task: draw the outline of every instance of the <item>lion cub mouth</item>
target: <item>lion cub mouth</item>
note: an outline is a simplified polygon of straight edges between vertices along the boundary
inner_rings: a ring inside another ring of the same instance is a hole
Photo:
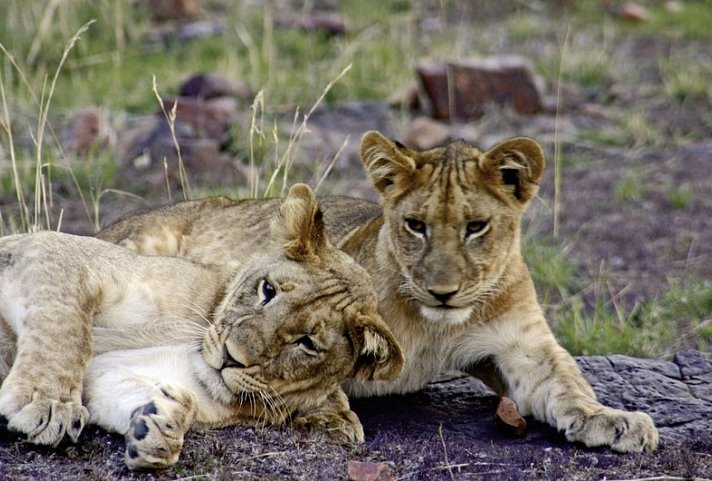
[[[234,368],[243,369],[247,367],[245,360],[244,362],[244,357],[241,352],[237,357],[231,354],[227,346],[224,346],[223,351],[223,358],[222,365],[220,370],[228,368]]]

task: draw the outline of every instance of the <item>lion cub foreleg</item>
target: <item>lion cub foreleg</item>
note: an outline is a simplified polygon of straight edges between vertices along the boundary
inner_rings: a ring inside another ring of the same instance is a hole
[[[84,392],[85,401],[91,415],[90,422],[125,436],[126,446],[124,460],[130,469],[163,468],[173,465],[179,457],[183,444],[185,435],[195,420],[199,407],[196,392],[196,383],[192,368],[194,359],[200,355],[188,345],[176,345],[102,353],[93,359],[88,369]]]
[[[312,431],[326,432],[331,437],[337,440],[349,442],[364,442],[364,434],[362,425],[358,417],[350,408],[346,394],[338,386],[326,399],[323,403],[310,410],[301,411],[296,414],[292,422],[293,426],[303,428]]]
[[[502,379],[507,395],[515,401],[523,415],[532,414],[536,419],[546,422],[564,433],[569,441],[581,442],[587,446],[608,446],[619,452],[653,451],[658,445],[658,433],[650,416],[641,412],[628,412],[607,407],[598,402],[592,389],[581,373],[573,357],[557,343],[543,317],[521,322],[511,318],[489,326],[479,333],[477,340],[479,352],[489,352]]]
[[[92,340],[90,326],[90,315],[80,307],[70,303],[50,308],[42,305],[32,306],[15,322],[17,345],[14,362],[0,389],[0,414],[8,418],[8,428],[26,435],[29,441],[36,444],[56,445],[67,435],[76,442],[88,418],[88,413],[81,403],[82,383],[85,370],[92,353]]]

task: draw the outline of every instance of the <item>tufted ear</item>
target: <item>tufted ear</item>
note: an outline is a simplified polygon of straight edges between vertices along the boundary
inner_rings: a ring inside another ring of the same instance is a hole
[[[364,315],[359,315],[351,331],[353,341],[358,354],[352,375],[355,380],[387,380],[396,378],[402,371],[404,364],[404,358],[400,347],[390,330],[380,317],[372,317]]]
[[[491,177],[487,182],[501,186],[504,191],[512,196],[522,204],[526,204],[536,193],[538,188],[538,183],[543,173],[545,162],[543,151],[539,144],[532,139],[524,137],[518,137],[501,142],[483,154],[480,160],[479,167],[482,172]]]
[[[364,133],[361,143],[361,159],[374,186],[380,193],[384,194],[390,191],[395,186],[408,184],[416,169],[416,163],[409,149],[388,139],[375,130]]]
[[[305,184],[294,184],[280,206],[280,213],[273,220],[271,224],[272,233],[279,243],[285,256],[293,260],[304,260],[317,257],[330,245],[326,235],[322,212],[315,195],[311,188]]]

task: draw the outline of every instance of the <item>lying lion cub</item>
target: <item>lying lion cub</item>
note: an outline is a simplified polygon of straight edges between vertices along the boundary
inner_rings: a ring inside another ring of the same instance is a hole
[[[538,303],[531,276],[520,252],[520,221],[529,201],[535,196],[545,163],[541,147],[530,138],[509,139],[484,152],[460,140],[425,152],[413,151],[372,131],[362,138],[361,157],[371,180],[381,197],[381,205],[350,198],[322,198],[326,226],[337,247],[354,257],[369,272],[379,297],[379,309],[404,350],[406,363],[403,375],[392,381],[349,381],[345,386],[348,395],[366,396],[417,391],[442,371],[457,369],[481,378],[499,393],[514,399],[523,415],[530,414],[564,432],[567,438],[591,446],[608,446],[623,452],[656,449],[659,435],[650,416],[640,412],[627,412],[600,405],[573,358],[555,341]],[[237,252],[258,248],[254,240],[269,229],[263,219],[277,208],[277,201],[234,201],[218,198],[179,204],[128,218],[99,233],[99,237],[142,252],[186,257],[195,261],[213,264],[228,262]]]
[[[0,380],[0,413],[7,418],[9,429],[25,434],[32,443],[54,445],[67,436],[75,442],[87,421],[126,435],[126,462],[130,468],[165,467],[177,461],[186,431],[192,426],[212,427],[236,424],[280,424],[290,419],[297,425],[323,429],[346,440],[363,441],[363,428],[338,384],[346,378],[391,379],[401,371],[403,360],[400,348],[378,314],[375,296],[366,272],[343,253],[331,246],[326,236],[318,203],[307,185],[294,186],[272,224],[272,236],[278,247],[269,248],[270,234],[266,231],[254,239],[264,252],[228,269],[209,268],[176,258],[144,257],[100,240],[49,232],[0,238]]]

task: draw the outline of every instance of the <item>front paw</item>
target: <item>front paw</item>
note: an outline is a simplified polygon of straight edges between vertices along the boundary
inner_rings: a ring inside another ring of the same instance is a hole
[[[608,408],[593,414],[579,414],[566,431],[566,436],[569,441],[579,441],[589,447],[600,446],[610,446],[613,450],[621,452],[631,452],[654,451],[658,444],[658,432],[650,416],[641,412],[629,412]]]
[[[126,436],[126,445],[125,462],[130,469],[152,469],[163,468],[173,465],[179,457],[183,444],[184,436],[193,421],[196,412],[197,400],[192,392],[175,386],[163,385],[158,388],[158,394],[153,397],[151,401],[135,410]]]
[[[89,417],[87,409],[78,402],[54,399],[38,392],[28,393],[10,389],[5,389],[0,396],[0,413],[7,418],[7,429],[24,434],[30,443],[55,446],[61,442],[66,434],[76,443]]]
[[[364,442],[364,433],[362,425],[356,414],[352,411],[319,411],[310,413],[296,417],[292,423],[295,427],[317,432],[323,432],[332,438],[338,441],[352,443],[360,443]]]

